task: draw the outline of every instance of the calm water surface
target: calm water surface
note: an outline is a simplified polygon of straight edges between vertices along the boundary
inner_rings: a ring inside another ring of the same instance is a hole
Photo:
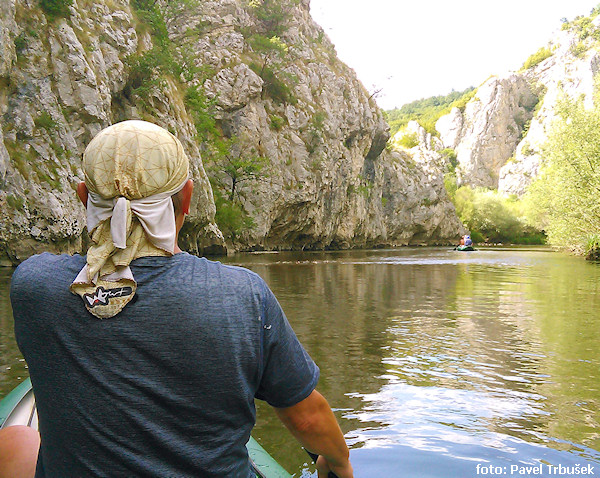
[[[600,265],[540,248],[483,249],[473,252],[458,252],[434,248],[405,248],[390,250],[301,253],[244,254],[225,258],[223,262],[244,266],[260,274],[273,289],[301,341],[321,368],[319,388],[333,407],[350,446],[356,477],[385,477],[578,476],[565,470],[579,471],[587,466],[600,477]],[[293,476],[311,476],[313,469],[303,452],[267,407],[259,404],[258,422],[254,435]],[[8,288],[11,271],[0,269],[0,397],[28,375],[14,342]]]

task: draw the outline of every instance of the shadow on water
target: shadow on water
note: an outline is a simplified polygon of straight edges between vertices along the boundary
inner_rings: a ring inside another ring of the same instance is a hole
[[[223,258],[223,262],[244,266],[260,274],[273,289],[299,338],[321,369],[320,391],[329,399],[350,445],[356,477],[467,477],[483,475],[481,467],[493,467],[507,476],[522,474],[517,467],[542,466],[536,476],[555,476],[549,465],[592,467],[600,475],[600,396],[598,374],[600,367],[600,266],[541,248],[485,249],[467,253],[438,248],[405,248],[391,250],[244,254]],[[258,403],[258,422],[254,435],[294,476],[310,476],[312,468],[303,452],[266,405]],[[8,284],[10,272],[0,269],[0,393],[5,394],[27,373],[12,337]]]

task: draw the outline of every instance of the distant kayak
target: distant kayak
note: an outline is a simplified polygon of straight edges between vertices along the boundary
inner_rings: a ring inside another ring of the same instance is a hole
[[[3,428],[14,425],[23,425],[31,427],[37,430],[38,426],[37,412],[31,382],[28,377],[24,382],[19,385],[4,398],[0,403],[0,428]],[[263,447],[251,437],[246,445],[253,469],[259,478],[291,478],[291,475],[273,459]]]
[[[469,245],[469,246],[464,245],[460,245],[456,247],[455,250],[460,251],[473,251],[475,250],[473,246]]]

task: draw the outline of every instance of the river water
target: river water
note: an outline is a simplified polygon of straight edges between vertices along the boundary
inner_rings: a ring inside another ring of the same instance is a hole
[[[332,405],[347,439],[357,477],[456,478],[484,476],[580,476],[582,471],[600,477],[600,265],[542,248],[487,248],[472,252],[458,252],[441,248],[404,248],[392,250],[245,254],[220,259],[227,263],[244,266],[262,275],[275,293],[302,343],[321,368],[320,390]],[[259,404],[258,422],[253,436],[295,477],[312,476],[311,462],[266,405]],[[0,268],[0,397],[28,374],[14,342],[8,292],[10,270]]]

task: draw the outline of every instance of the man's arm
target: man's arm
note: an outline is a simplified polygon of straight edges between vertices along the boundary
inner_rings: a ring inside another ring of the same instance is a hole
[[[320,455],[317,465],[318,474],[319,478],[326,478],[328,472],[332,471],[340,478],[353,478],[353,471],[349,459],[349,451],[338,423],[326,399],[318,391],[314,390],[309,396],[297,404],[286,408],[275,408],[276,413],[279,418],[295,437],[307,450]]]

